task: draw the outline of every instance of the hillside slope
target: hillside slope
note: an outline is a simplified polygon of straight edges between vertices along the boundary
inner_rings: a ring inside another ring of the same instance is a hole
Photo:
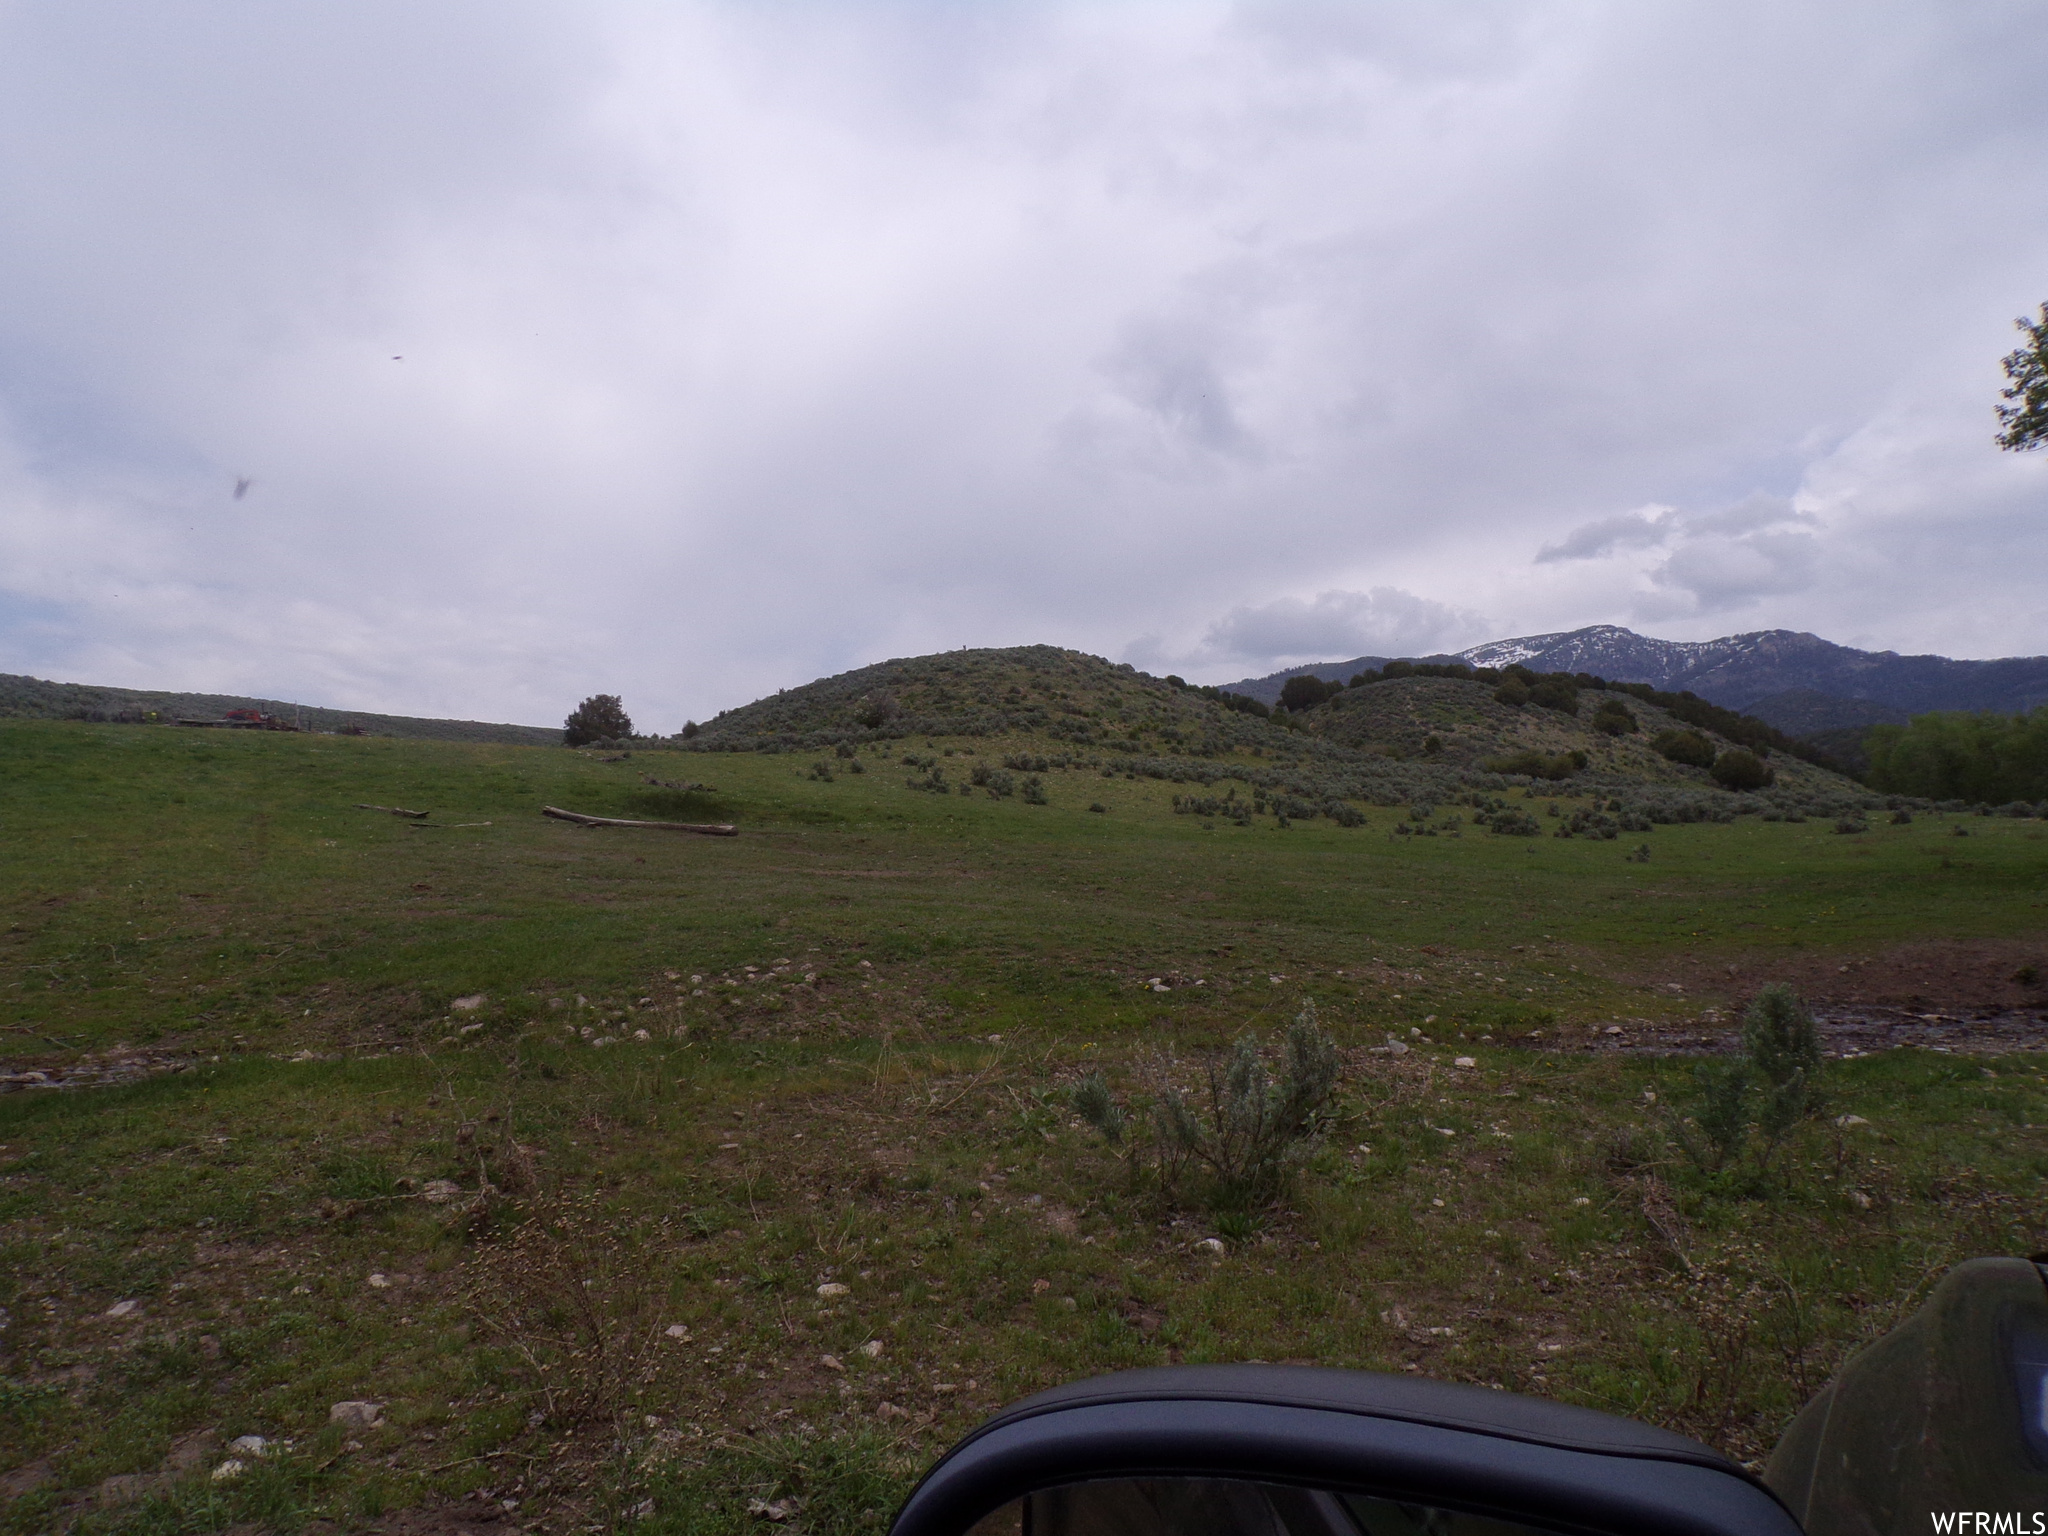
[[[384,715],[334,709],[252,697],[142,690],[53,682],[22,675],[0,674],[0,718],[147,721],[152,715],[162,718],[220,718],[230,710],[253,709],[288,720],[302,720],[308,729],[329,732],[355,726],[367,734],[405,739],[464,741],[526,745],[553,745],[562,741],[561,729],[507,724]]]
[[[1777,784],[1758,798],[1729,795],[1703,769],[1671,763],[1648,746],[1656,731],[1682,724],[1651,703],[1619,694],[1639,728],[1618,738],[1594,727],[1593,716],[1606,694],[1583,691],[1580,713],[1495,701],[1493,683],[1464,678],[1401,677],[1342,691],[1330,702],[1292,716],[1115,664],[1079,653],[1041,646],[952,652],[884,662],[794,688],[721,715],[680,746],[696,752],[818,753],[820,777],[893,759],[917,772],[909,787],[941,793],[1007,793],[1011,773],[1156,779],[1222,793],[1187,794],[1183,808],[1207,816],[1355,817],[1357,807],[1488,802],[1515,786],[1540,786],[1541,795],[1584,793],[1642,801],[1649,815],[1677,796],[1687,819],[1775,807],[1788,813],[1845,811],[1868,801],[1867,790],[1825,769],[1776,754]],[[1488,766],[1520,751],[1566,761],[1561,779]],[[1716,752],[1735,744],[1706,732]]]

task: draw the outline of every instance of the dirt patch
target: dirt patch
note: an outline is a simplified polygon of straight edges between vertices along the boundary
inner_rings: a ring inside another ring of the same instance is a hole
[[[2048,1050],[2048,1007],[1921,1011],[1877,1005],[1815,1006],[1814,1015],[1827,1056],[1845,1059],[1904,1047],[1979,1057]],[[1713,1011],[1693,1020],[1665,1021],[1628,1020],[1614,1025],[1593,1025],[1585,1032],[1561,1031],[1548,1039],[1553,1048],[1581,1052],[1656,1056],[1730,1054],[1740,1046],[1740,1018]]]
[[[1785,982],[1818,1008],[1876,1007],[1953,1014],[1967,1010],[2037,1010],[2048,1008],[2048,938],[1996,940],[1927,940],[1864,952],[1779,953],[1673,959],[1639,980],[1659,991],[1678,982],[1686,993],[1719,1003],[1745,1000],[1768,982]]]

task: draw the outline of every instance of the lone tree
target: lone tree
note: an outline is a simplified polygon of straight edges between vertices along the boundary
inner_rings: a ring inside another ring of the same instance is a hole
[[[564,727],[566,744],[575,747],[595,741],[631,737],[634,728],[618,695],[600,695],[589,696],[566,717]]]
[[[2002,360],[2003,369],[2011,385],[2001,391],[2003,399],[2017,403],[1996,408],[2004,429],[1995,439],[2002,448],[2014,451],[2027,451],[2048,442],[2048,303],[2042,304],[2038,323],[2022,317],[2014,322],[2029,341]]]

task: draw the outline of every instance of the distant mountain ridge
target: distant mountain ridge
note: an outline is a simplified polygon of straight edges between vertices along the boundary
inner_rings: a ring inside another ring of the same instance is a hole
[[[183,716],[218,719],[231,710],[250,709],[303,723],[305,729],[331,732],[353,727],[374,736],[530,745],[553,745],[562,742],[562,729],[509,724],[396,716],[330,709],[264,698],[145,690],[52,682],[24,675],[0,674],[0,719],[136,720],[152,713],[169,719]]]
[[[1976,660],[1858,650],[1796,630],[1765,630],[1700,642],[1662,641],[1610,624],[1496,641],[1451,655],[1411,658],[1497,667],[1518,663],[1536,671],[1588,672],[1615,681],[1646,683],[1664,690],[1692,692],[1714,703],[1751,714],[1794,734],[1874,724],[1936,710],[1981,710],[2015,714],[2048,702],[2048,656]],[[1328,680],[1383,664],[1386,658],[1362,658],[1293,669],[1224,686],[1271,703],[1289,677],[1308,673]]]

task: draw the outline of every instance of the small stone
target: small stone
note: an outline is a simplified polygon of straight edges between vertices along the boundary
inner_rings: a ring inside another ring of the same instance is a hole
[[[1447,1138],[1453,1138],[1457,1134],[1455,1130],[1451,1128],[1438,1127],[1440,1128],[1434,1128],[1438,1134]]]
[[[1227,1250],[1226,1244],[1220,1239],[1215,1237],[1210,1237],[1198,1241],[1193,1245],[1196,1252],[1217,1256],[1223,1256]]]
[[[1603,1033],[1610,1036],[1623,1034],[1622,1026],[1616,1025],[1609,1025],[1604,1029]]]
[[[651,1036],[648,1030],[641,1028],[635,1031],[633,1038],[637,1041],[645,1042],[651,1040]]]
[[[1454,1066],[1463,1069],[1475,1069],[1478,1065],[1476,1058],[1469,1056],[1462,1056],[1454,1060]]]
[[[871,1339],[860,1346],[860,1353],[870,1359],[879,1359],[884,1352],[884,1343],[879,1339]]]
[[[795,1500],[786,1499],[769,1502],[756,1498],[748,1501],[747,1513],[778,1523],[786,1521],[796,1512],[797,1505]]]
[[[462,1188],[453,1181],[442,1179],[428,1180],[419,1193],[421,1198],[431,1203],[447,1203],[462,1196]],[[379,1277],[372,1276],[371,1285],[379,1285]]]
[[[240,1477],[246,1468],[246,1464],[240,1459],[231,1458],[216,1466],[211,1474],[211,1482],[225,1482]]]
[[[1445,1201],[1439,1197],[1431,1199],[1431,1204],[1433,1208],[1443,1208],[1445,1205]]]
[[[667,1326],[665,1330],[665,1335],[670,1338],[688,1342],[691,1336],[690,1331],[685,1325],[678,1323]]]
[[[236,1454],[257,1457],[267,1454],[268,1442],[264,1437],[256,1435],[243,1435],[231,1441],[228,1449]]]
[[[1389,1054],[1397,1056],[1408,1054],[1410,1050],[1409,1045],[1405,1042],[1390,1038],[1384,1049]]]
[[[125,1299],[115,1303],[107,1309],[104,1315],[109,1318],[116,1319],[125,1318],[135,1314],[140,1308],[140,1301],[133,1299]]]
[[[1851,1202],[1860,1209],[1869,1210],[1872,1204],[1871,1196],[1860,1190],[1853,1190],[1847,1195]]]
[[[823,1299],[831,1299],[848,1295],[851,1289],[846,1285],[838,1282],[827,1282],[816,1286],[816,1295]]]
[[[1034,1294],[1042,1294],[1050,1289],[1051,1282],[1043,1278],[1035,1279],[1031,1288]]]
[[[351,1429],[368,1429],[376,1427],[381,1423],[382,1403],[364,1400],[345,1400],[330,1406],[329,1421]]]
[[[1836,1118],[1834,1122],[1838,1127],[1847,1128],[1871,1123],[1864,1117],[1852,1114],[1846,1114]]]
[[[485,994],[473,994],[455,999],[450,1005],[452,1010],[463,1012],[472,1012],[482,1008],[488,999]]]
[[[373,1289],[385,1289],[390,1287],[391,1281],[384,1273],[374,1272],[367,1277],[367,1284]]]
[[[824,1354],[820,1356],[819,1363],[824,1369],[834,1372],[844,1372],[844,1364],[838,1357],[830,1354]]]
[[[1591,1203],[1590,1197],[1581,1196],[1575,1198],[1571,1201],[1572,1207],[1588,1207]]]

